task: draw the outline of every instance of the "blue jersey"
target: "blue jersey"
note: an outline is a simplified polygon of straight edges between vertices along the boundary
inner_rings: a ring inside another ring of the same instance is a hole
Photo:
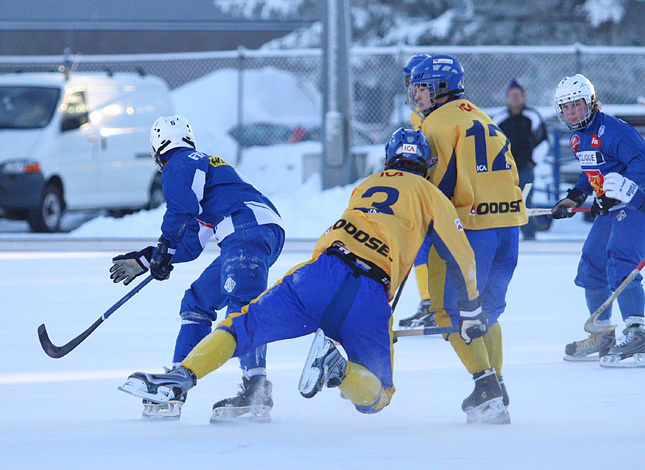
[[[580,164],[582,172],[575,187],[589,195],[593,192],[597,197],[603,194],[604,175],[614,171],[634,181],[642,188],[645,183],[645,140],[632,126],[625,122],[601,112],[598,112],[587,127],[582,131],[577,131],[572,134],[570,144],[573,151]]]
[[[219,157],[207,155],[189,148],[180,148],[170,152],[170,157],[162,172],[162,185],[167,204],[161,228],[163,236],[169,241],[170,248],[177,248],[172,262],[181,262],[193,260],[199,255],[208,241],[214,237],[218,244],[235,231],[266,224],[275,224],[282,227],[282,221],[277,210],[267,197],[246,180],[231,166]]]

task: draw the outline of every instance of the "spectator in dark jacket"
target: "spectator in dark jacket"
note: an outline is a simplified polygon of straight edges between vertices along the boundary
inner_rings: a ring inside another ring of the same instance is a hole
[[[546,126],[537,110],[526,106],[526,92],[516,79],[512,79],[508,86],[507,93],[507,109],[491,117],[508,138],[511,144],[511,149],[519,174],[519,185],[521,189],[528,183],[534,183],[534,168],[537,163],[544,158],[549,148]],[[521,228],[524,239],[535,239],[536,226],[535,221],[529,218],[529,222]],[[532,191],[527,197],[526,206],[531,207]]]

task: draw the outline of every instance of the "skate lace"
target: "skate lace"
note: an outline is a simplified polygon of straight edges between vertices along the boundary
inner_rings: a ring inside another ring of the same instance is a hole
[[[616,343],[616,347],[622,347],[632,342],[634,337],[634,331],[628,328],[623,331],[624,335],[618,339]]]
[[[579,348],[580,347],[592,347],[596,345],[597,344],[599,340],[599,336],[597,335],[592,334],[587,338],[583,340],[577,342]]]

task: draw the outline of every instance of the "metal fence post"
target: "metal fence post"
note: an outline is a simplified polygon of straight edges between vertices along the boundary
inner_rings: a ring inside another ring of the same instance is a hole
[[[242,126],[244,120],[243,103],[244,81],[243,79],[245,63],[245,48],[241,45],[238,49],[238,84],[237,107],[237,127],[243,137],[244,133]],[[243,154],[243,143],[238,141],[236,160],[236,166],[241,165]],[[243,138],[239,140],[243,140]]]

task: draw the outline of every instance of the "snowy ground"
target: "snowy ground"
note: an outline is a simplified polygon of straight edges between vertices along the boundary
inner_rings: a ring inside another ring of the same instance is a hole
[[[66,357],[56,360],[47,357],[38,344],[36,329],[44,321],[55,344],[63,344],[86,328],[129,289],[108,281],[111,252],[0,252],[0,296],[2,303],[0,386],[0,469],[220,468],[225,469],[366,469],[419,468],[448,469],[537,469],[604,468],[627,465],[636,469],[642,457],[643,401],[645,394],[645,370],[604,370],[595,363],[568,363],[561,361],[565,343],[583,337],[582,326],[586,316],[582,291],[572,284],[581,246],[548,242],[523,243],[519,265],[509,291],[507,311],[502,318],[505,348],[504,374],[511,398],[512,426],[467,426],[459,404],[472,390],[472,381],[448,344],[436,337],[402,338],[395,346],[395,393],[392,404],[377,415],[361,415],[334,390],[326,390],[310,401],[299,396],[297,384],[311,336],[269,346],[269,374],[274,386],[275,405],[270,424],[239,423],[227,425],[209,425],[211,403],[235,392],[241,374],[233,361],[204,379],[190,394],[180,422],[152,422],[140,419],[140,401],[115,389],[134,370],[152,371],[169,364],[178,324],[176,312],[183,291],[212,258],[208,252],[191,264],[178,266],[169,281],[149,285],[109,318],[94,334]],[[307,252],[285,252],[271,271],[271,282],[308,256]],[[406,288],[395,314],[396,320],[415,311],[418,297],[413,281]]]

